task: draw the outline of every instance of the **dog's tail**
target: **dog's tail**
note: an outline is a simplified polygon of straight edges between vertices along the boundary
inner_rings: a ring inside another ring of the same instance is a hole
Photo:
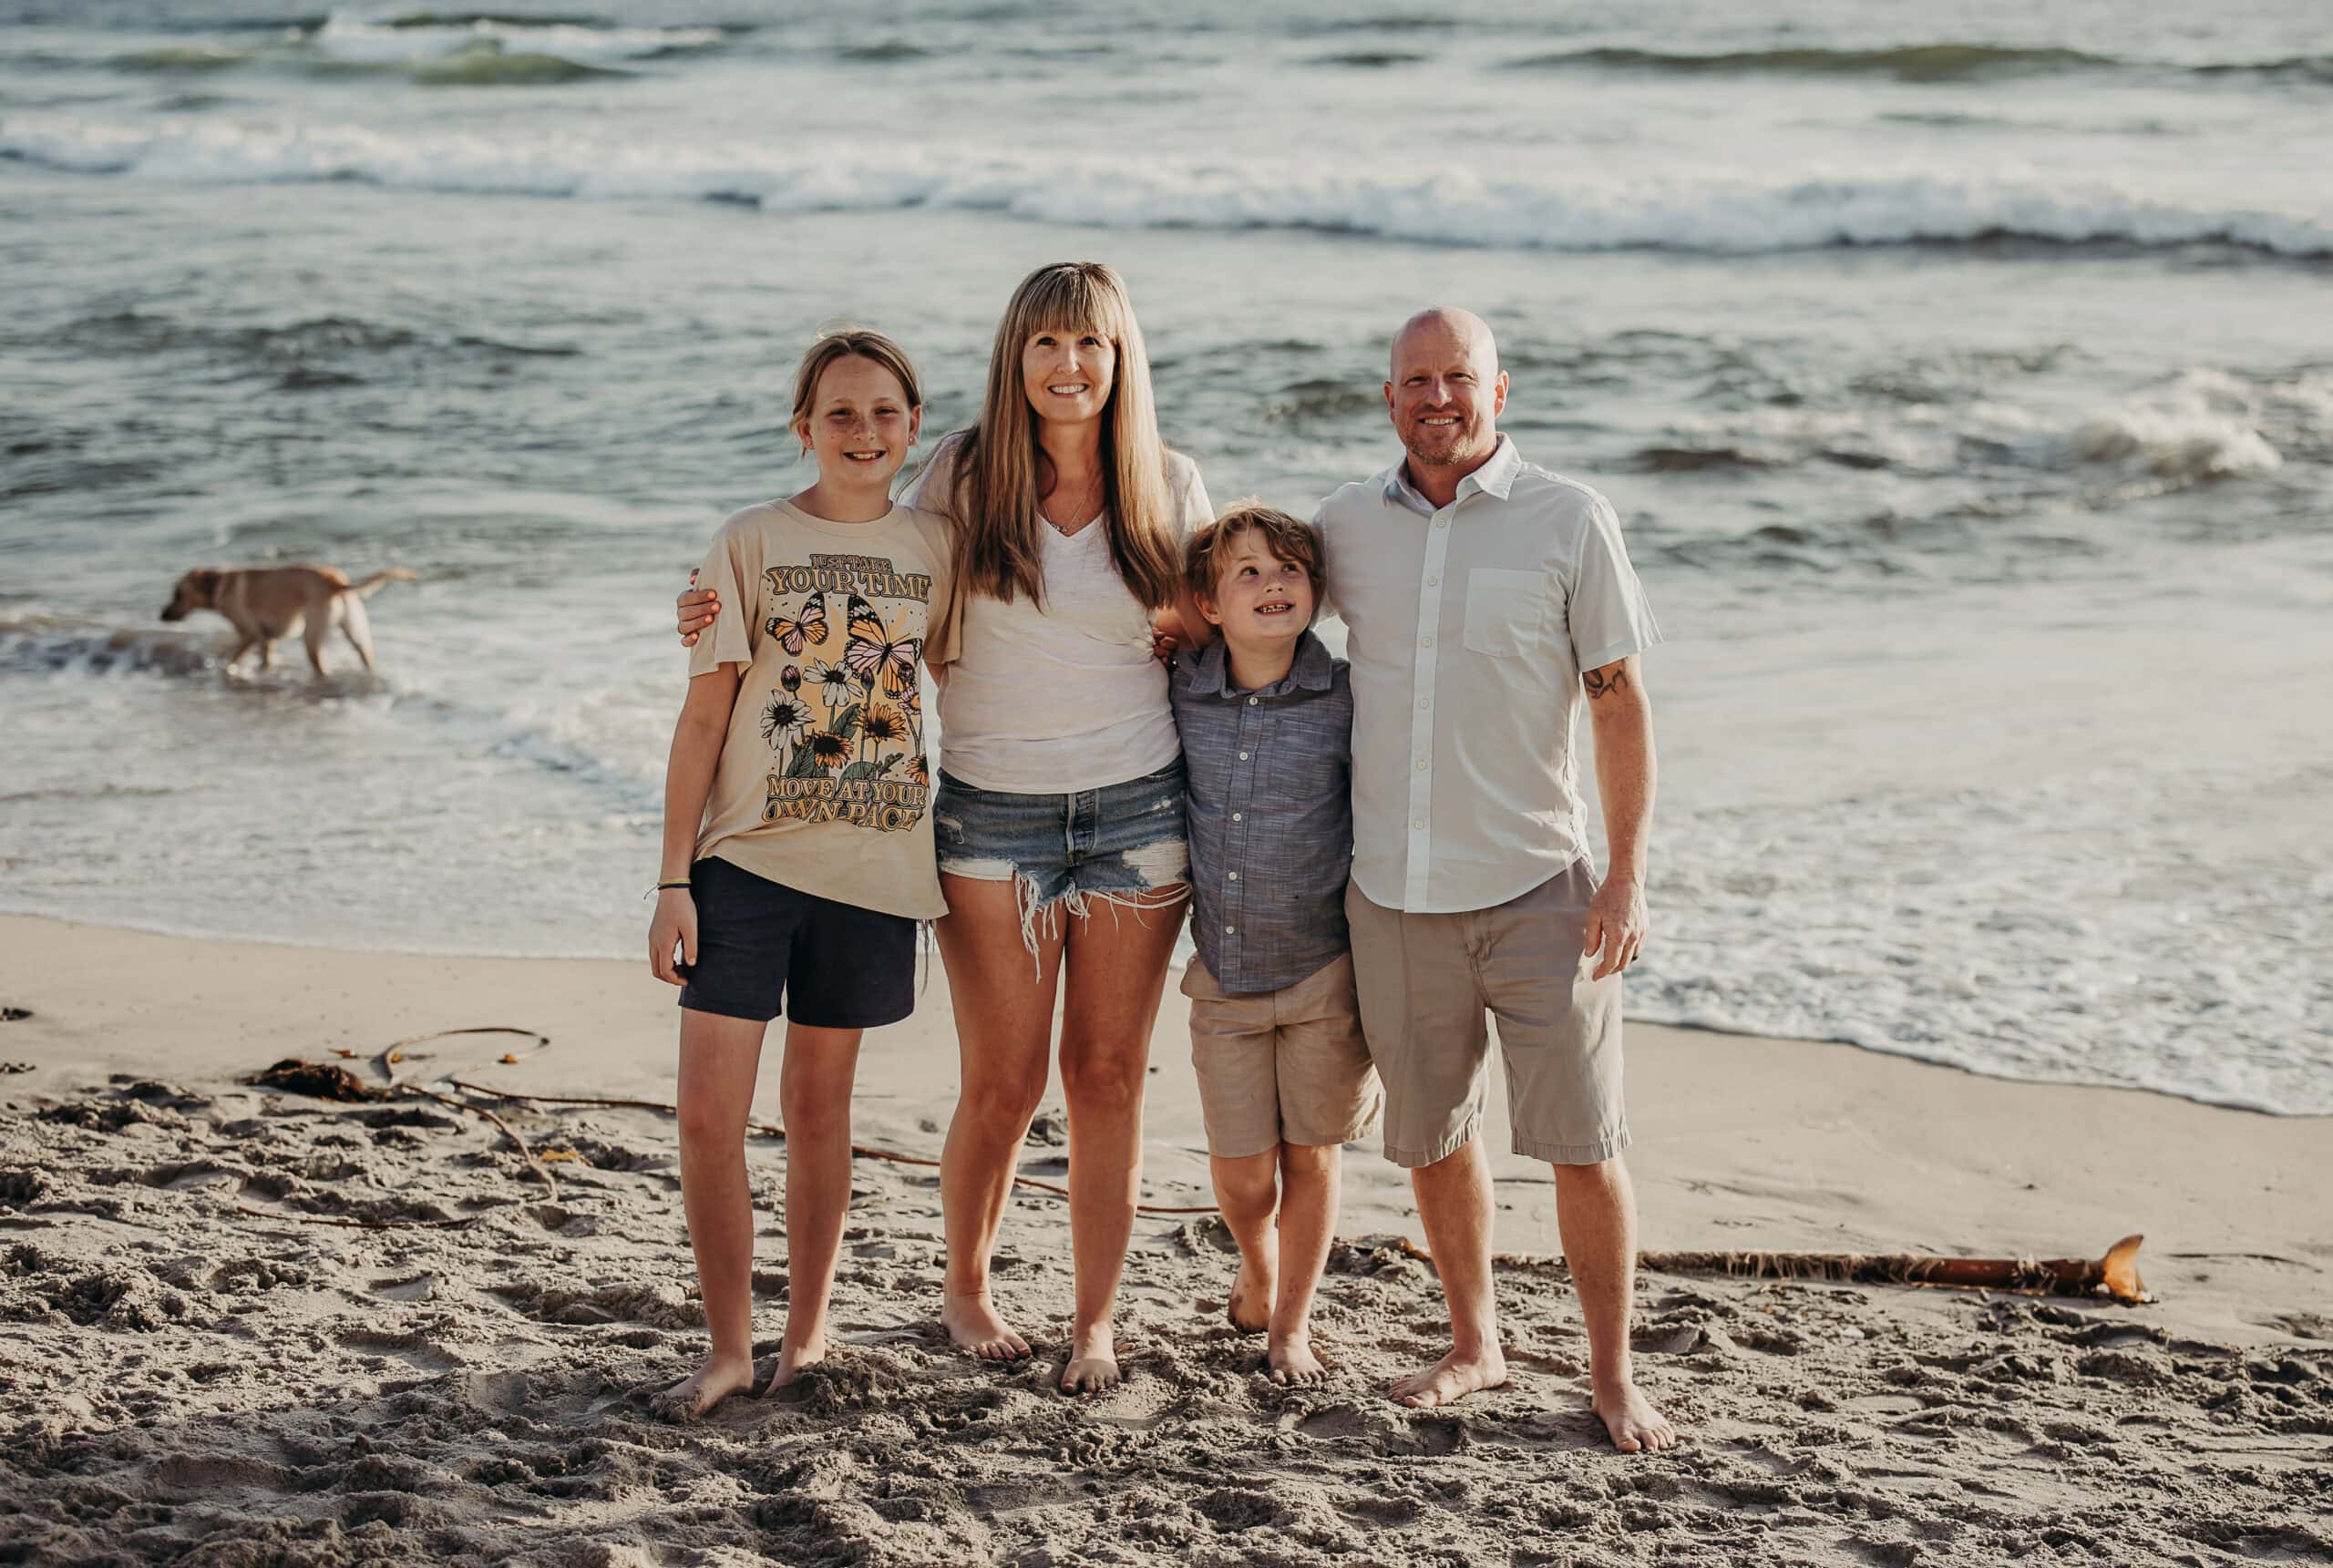
[[[338,591],[355,594],[359,599],[368,599],[382,587],[391,581],[418,581],[417,574],[407,569],[397,567],[383,569],[362,580],[349,585]]]

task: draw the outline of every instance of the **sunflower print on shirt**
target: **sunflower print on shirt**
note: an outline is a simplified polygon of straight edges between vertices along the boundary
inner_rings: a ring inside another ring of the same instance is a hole
[[[899,571],[888,557],[812,554],[802,563],[771,567],[763,573],[763,637],[775,640],[789,659],[761,702],[761,733],[773,753],[761,818],[814,824],[838,821],[879,832],[906,831],[919,824],[929,804],[930,784],[925,752],[920,667],[932,584],[929,574]],[[830,595],[847,607],[840,640],[827,619]]]

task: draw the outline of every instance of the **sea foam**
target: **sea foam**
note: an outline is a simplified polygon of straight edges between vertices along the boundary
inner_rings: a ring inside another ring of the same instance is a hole
[[[1103,228],[1300,229],[1461,246],[1569,251],[1653,250],[1740,254],[1830,247],[2019,241],[2167,247],[2220,243],[2297,259],[2333,259],[2333,213],[2215,206],[2097,181],[2057,181],[2029,173],[1954,179],[1877,169],[1828,176],[1651,180],[1557,169],[1536,177],[1489,180],[1464,173],[1389,173],[1261,161],[1235,164],[996,151],[853,149],[602,145],[570,136],[484,138],[281,121],[236,125],[176,116],[140,125],[33,111],[0,118],[0,156],[58,169],[186,185],[351,180],[402,190],[601,200],[724,200],[782,213],[939,207]]]

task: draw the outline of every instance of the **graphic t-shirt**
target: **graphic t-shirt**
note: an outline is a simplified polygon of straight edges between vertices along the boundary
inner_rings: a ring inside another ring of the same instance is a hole
[[[730,662],[745,666],[696,846],[774,883],[860,907],[922,919],[945,914],[928,809],[932,786],[925,752],[922,672],[927,629],[953,589],[950,528],[944,518],[899,506],[874,523],[847,524],[817,518],[784,501],[740,510],[723,524],[700,569],[700,585],[719,591],[719,616],[691,651],[692,677]]]

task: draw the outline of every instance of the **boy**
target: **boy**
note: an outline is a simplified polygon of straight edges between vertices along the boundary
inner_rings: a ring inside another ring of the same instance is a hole
[[[1347,668],[1309,630],[1323,580],[1320,544],[1306,524],[1249,499],[1198,530],[1188,543],[1185,569],[1198,610],[1221,637],[1179,660],[1169,687],[1187,765],[1195,957],[1183,978],[1216,1197],[1242,1256],[1228,1314],[1241,1330],[1267,1329],[1270,1378],[1283,1385],[1318,1382],[1328,1370],[1309,1346],[1309,1315],[1339,1208],[1340,1145],[1367,1132],[1382,1098],[1360,1025],[1343,903],[1352,849],[1350,793],[1351,702]]]

